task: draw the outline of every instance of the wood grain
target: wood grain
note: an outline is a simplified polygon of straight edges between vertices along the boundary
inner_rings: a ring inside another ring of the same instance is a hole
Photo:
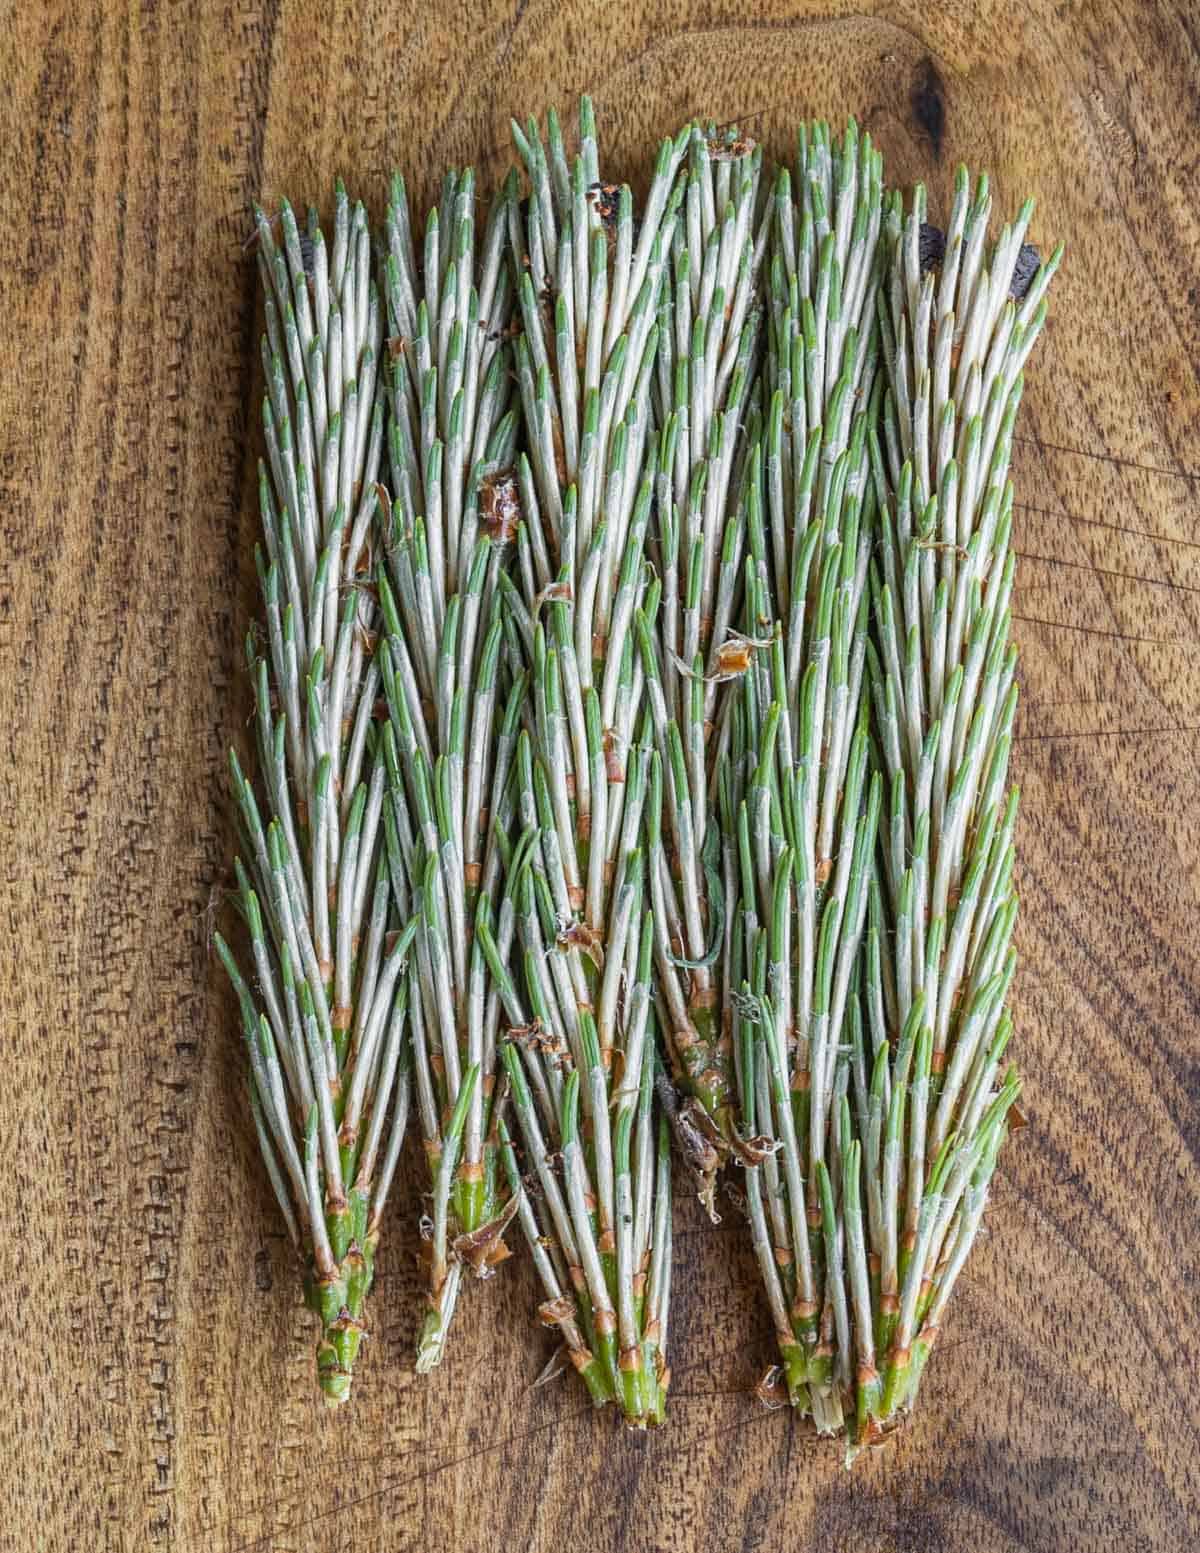
[[[570,0],[438,4],[78,2],[5,8],[0,44],[0,317],[0,606],[5,1057],[0,1144],[8,1185],[0,1250],[0,1331],[5,1337],[0,1546],[24,1550],[204,1550],[777,1549],[1139,1552],[1192,1545],[1200,1529],[1200,1383],[1195,1326],[1200,1277],[1200,768],[1200,219],[1200,33],[1187,3],[821,4],[669,3],[597,7]],[[1024,793],[1018,1038],[1032,1122],[1007,1151],[987,1237],[962,1284],[911,1428],[852,1474],[799,1423],[760,1410],[747,1393],[770,1354],[751,1261],[733,1218],[712,1232],[686,1200],[679,1204],[671,1425],[654,1438],[631,1438],[592,1416],[569,1384],[529,1389],[545,1355],[524,1260],[469,1298],[451,1360],[426,1383],[414,1377],[416,1173],[409,1175],[381,1260],[373,1336],[350,1411],[328,1417],[311,1382],[312,1335],[243,1110],[234,1008],[206,946],[233,845],[222,758],[245,716],[238,646],[250,615],[257,337],[254,269],[242,252],[251,198],[323,198],[341,171],[378,211],[393,164],[427,198],[448,158],[504,170],[508,113],[570,108],[582,88],[595,94],[608,170],[636,178],[655,137],[696,112],[746,120],[778,152],[800,115],[857,113],[884,147],[892,178],[927,178],[939,204],[959,158],[993,169],[1002,202],[1037,194],[1036,240],[1070,245],[1026,398],[1019,441],[1017,627],[1024,684],[1016,762]]]

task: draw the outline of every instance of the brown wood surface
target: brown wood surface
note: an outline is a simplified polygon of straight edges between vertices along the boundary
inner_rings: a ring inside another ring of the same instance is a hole
[[[1199,1527],[1200,1092],[1200,448],[1200,28],[1193,5],[1002,1],[989,5],[801,5],[651,1],[603,7],[557,0],[177,3],[19,3],[0,15],[0,734],[4,747],[2,1140],[0,1546],[22,1550],[610,1550],[1152,1550],[1194,1547]],[[1017,1037],[1031,1124],[1008,1147],[989,1220],[907,1431],[847,1475],[835,1448],[748,1395],[771,1353],[746,1240],[732,1215],[714,1232],[680,1192],[670,1426],[652,1438],[632,1438],[589,1410],[572,1382],[530,1390],[547,1351],[524,1258],[464,1300],[450,1359],[429,1381],[412,1374],[418,1174],[411,1169],[389,1225],[353,1407],[328,1416],[312,1381],[313,1336],[243,1108],[235,1006],[206,946],[233,845],[223,754],[246,717],[238,648],[251,611],[258,300],[245,240],[251,198],[328,199],[339,171],[379,214],[389,168],[400,165],[423,202],[448,158],[503,171],[510,111],[570,110],[581,89],[595,93],[606,169],[637,177],[657,136],[695,114],[742,120],[780,152],[800,115],[857,113],[885,150],[892,179],[927,178],[940,205],[958,159],[991,168],[1004,205],[1036,193],[1035,241],[1069,243],[1019,424],[1016,629],[1024,668],[1016,766],[1024,792]]]

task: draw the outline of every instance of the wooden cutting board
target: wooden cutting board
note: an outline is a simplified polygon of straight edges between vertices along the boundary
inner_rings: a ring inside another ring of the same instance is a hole
[[[1200,1046],[1197,894],[1200,887],[1200,226],[1200,31],[1187,6],[1060,3],[820,5],[670,3],[371,4],[80,0],[8,10],[0,43],[0,490],[0,726],[5,744],[3,1038],[0,1330],[5,1336],[0,1545],[21,1550],[409,1550],[934,1550],[1144,1553],[1193,1545],[1199,1532]],[[378,213],[393,165],[425,201],[446,161],[474,161],[489,181],[508,166],[508,114],[572,108],[581,89],[595,94],[606,170],[638,179],[656,138],[693,114],[739,121],[783,155],[800,116],[856,113],[884,149],[893,180],[927,179],[940,210],[958,160],[992,169],[1001,208],[1037,194],[1034,240],[1069,244],[1019,424],[1016,623],[1024,687],[1014,765],[1024,791],[1016,1051],[1026,1076],[1029,1125],[1007,1149],[984,1241],[958,1291],[911,1427],[847,1475],[834,1447],[749,1395],[772,1353],[745,1238],[733,1213],[714,1231],[680,1187],[670,1426],[635,1438],[590,1412],[573,1382],[530,1388],[548,1352],[525,1259],[468,1294],[450,1359],[429,1381],[414,1376],[416,1168],[402,1189],[381,1257],[372,1336],[349,1411],[327,1415],[312,1384],[312,1335],[244,1110],[235,1008],[207,946],[233,843],[223,755],[246,717],[239,648],[251,612],[259,302],[245,241],[252,198],[323,202],[340,172]]]

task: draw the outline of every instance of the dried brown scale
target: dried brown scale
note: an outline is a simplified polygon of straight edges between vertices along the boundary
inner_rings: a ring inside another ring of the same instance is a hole
[[[716,161],[729,161],[738,160],[747,156],[755,149],[756,143],[750,136],[738,133],[732,129],[726,134],[716,133],[705,138],[709,156]]]
[[[598,971],[603,971],[605,957],[603,944],[599,932],[581,921],[573,921],[559,929],[556,939],[559,949],[577,949],[593,963]]]
[[[480,515],[481,526],[493,541],[503,544],[511,543],[515,538],[522,515],[516,471],[509,468],[486,477],[480,487],[481,510]]]
[[[774,1141],[764,1135],[747,1139],[743,1138],[735,1132],[730,1139],[731,1150],[744,1165],[752,1167],[758,1165],[776,1149]]]
[[[754,1394],[758,1401],[771,1410],[776,1410],[786,1407],[789,1401],[787,1389],[783,1381],[783,1372],[781,1366],[773,1365],[760,1378],[754,1388]],[[777,1340],[781,1346],[788,1346],[793,1340],[792,1335],[790,1331],[777,1334]]]
[[[495,330],[490,329],[489,321],[485,319],[480,319],[477,326],[485,335],[489,342],[498,342],[515,339],[522,331],[519,322],[514,321],[503,328]]]
[[[717,670],[720,675],[740,675],[749,669],[751,662],[751,649],[749,644],[743,640],[724,644],[718,650],[717,661]],[[706,733],[711,730],[711,724],[706,724]]]
[[[472,1231],[458,1235],[453,1242],[454,1253],[478,1275],[487,1276],[489,1271],[512,1254],[502,1237],[515,1216],[520,1204],[515,1197],[509,1199],[501,1213],[492,1221]]]
[[[618,210],[620,190],[618,185],[610,183],[595,183],[588,188],[587,197],[606,227],[611,227],[615,225]]]

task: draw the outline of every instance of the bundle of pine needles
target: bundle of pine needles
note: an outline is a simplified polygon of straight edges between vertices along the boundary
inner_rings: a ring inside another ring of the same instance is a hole
[[[246,653],[255,695],[260,795],[231,756],[244,850],[236,894],[248,928],[254,993],[220,935],[215,944],[238,993],[249,1056],[250,1103],[268,1174],[304,1268],[306,1298],[322,1321],[316,1364],[322,1392],[332,1406],[348,1396],[383,1210],[402,1143],[409,1104],[407,949],[413,934],[393,901],[379,835],[386,774],[373,714],[378,676],[372,653],[377,611],[369,585],[376,558],[375,479],[383,448],[382,378],[378,368],[383,328],[364,207],[351,205],[339,184],[331,251],[312,211],[304,235],[286,204],[280,217],[281,245],[263,213],[257,214],[258,256],[265,298],[263,426],[268,462],[260,464],[259,493],[264,545],[256,550],[267,638],[251,631]]]
[[[544,147],[535,124],[514,134],[532,186],[524,221],[512,221],[521,323],[516,357],[527,449],[517,465],[522,519],[509,604],[520,683],[526,694],[510,795],[496,821],[501,835],[512,830],[500,924],[516,921],[518,949],[513,970],[493,964],[512,1021],[505,1056],[516,1122],[541,1201],[521,1185],[512,1153],[510,1176],[547,1298],[540,1309],[598,1404],[615,1399],[631,1425],[661,1422],[669,1376],[665,1356],[670,1280],[669,1156],[664,1125],[654,1119],[655,1022],[651,978],[653,922],[645,879],[644,811],[656,788],[642,714],[644,675],[630,627],[650,588],[644,556],[653,490],[652,385],[661,337],[656,310],[681,202],[676,177],[689,137],[662,143],[636,242],[630,190],[601,183],[591,104],[581,110],[579,155],[569,165],[555,118]]]
[[[505,559],[507,485],[516,441],[516,413],[510,408],[511,348],[506,338],[513,290],[505,248],[511,189],[494,202],[477,253],[475,176],[469,171],[446,174],[440,205],[429,213],[418,263],[403,181],[394,178],[386,220],[385,288],[387,301],[390,494],[382,494],[385,566],[378,577],[384,628],[377,664],[390,716],[382,740],[389,777],[385,814],[388,867],[398,911],[419,922],[410,1026],[416,1099],[434,1190],[427,1224],[428,1310],[419,1338],[417,1368],[425,1372],[440,1361],[465,1266],[486,1277],[506,1253],[502,1235],[516,1208],[501,1171],[494,1105],[499,1002],[475,928],[488,920],[480,882],[494,880],[499,853],[486,820],[494,782],[503,787],[508,768],[496,759],[502,636],[500,575]]]
[[[839,1157],[839,1128],[857,1000],[854,987],[880,799],[880,777],[871,771],[869,730],[861,692],[867,627],[867,572],[874,520],[873,491],[867,480],[867,439],[877,362],[874,310],[882,200],[880,157],[852,123],[839,146],[819,123],[801,135],[794,185],[786,169],[776,179],[767,299],[764,456],[756,461],[751,554],[745,581],[746,634],[765,642],[729,706],[729,753],[722,777],[724,828],[738,900],[737,926],[730,952],[742,1136],[758,1140],[746,1177],[747,1210],[791,1398],[827,1429],[840,1424],[839,1389],[833,1382],[841,1281],[823,1218],[822,1176]]]
[[[971,200],[963,171],[946,235],[927,225],[922,189],[907,210],[882,192],[881,160],[852,124],[839,145],[821,124],[801,133],[794,204],[786,172],[778,181],[768,294],[767,413],[762,501],[768,522],[746,574],[746,633],[772,636],[730,704],[729,769],[721,778],[725,841],[737,860],[738,924],[731,948],[741,1133],[763,1157],[746,1168],[746,1208],[774,1322],[788,1397],[827,1434],[848,1428],[851,1454],[892,1426],[912,1403],[947,1300],[973,1242],[1020,1081],[999,1068],[1012,1025],[1003,1005],[1014,971],[1012,867],[1016,797],[1005,792],[1016,693],[1007,604],[1012,587],[1010,446],[1024,363],[1045,315],[1043,295],[1060,254],[1043,266],[1023,243],[1030,207],[989,246],[987,180]]]

